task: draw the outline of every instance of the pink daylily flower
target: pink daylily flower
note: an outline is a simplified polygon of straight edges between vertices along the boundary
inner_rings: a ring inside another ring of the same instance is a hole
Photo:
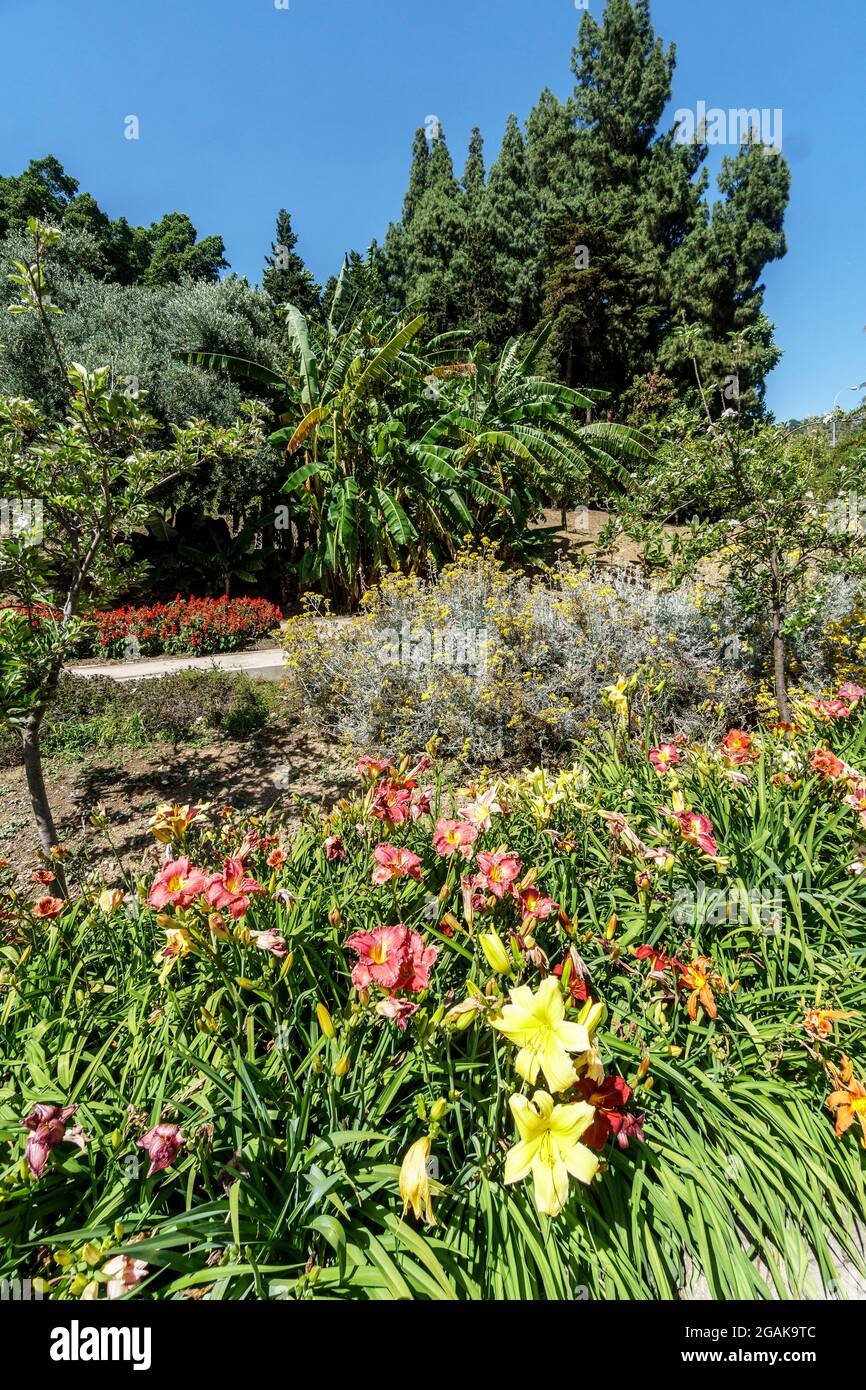
[[[148,1179],[173,1164],[184,1141],[179,1125],[172,1123],[160,1123],[150,1129],[137,1141],[137,1145],[145,1149],[151,1162],[147,1175]]]
[[[233,919],[237,920],[245,915],[249,908],[251,895],[263,893],[264,889],[259,883],[246,877],[243,861],[239,858],[225,860],[222,874],[214,874],[208,881],[205,896],[208,903],[217,910],[227,910]]]
[[[408,1019],[418,1010],[418,1005],[408,1000],[390,996],[379,1001],[375,1007],[378,1014],[396,1023],[401,1032],[405,1032],[408,1025]]]
[[[409,818],[412,788],[402,787],[390,782],[383,782],[376,790],[371,810],[374,816],[391,824],[401,824]]]
[[[384,843],[375,847],[374,854],[376,865],[372,874],[373,883],[380,886],[404,876],[410,876],[421,882],[421,857],[403,848]]]
[[[674,766],[682,762],[682,756],[675,744],[663,744],[650,750],[648,755],[650,761],[659,775],[664,776]]]
[[[272,954],[279,959],[285,958],[288,954],[288,948],[284,940],[274,928],[266,930],[250,932],[250,938],[258,949]]]
[[[25,1150],[25,1158],[32,1174],[37,1181],[41,1176],[50,1153],[67,1137],[66,1130],[67,1120],[79,1109],[77,1105],[63,1107],[47,1104],[36,1104],[22,1122],[23,1126],[30,1131]]]
[[[208,879],[203,871],[193,867],[188,857],[181,857],[164,865],[152,884],[148,899],[149,905],[157,909],[162,909],[170,905],[183,909],[188,908],[194,900],[206,890]]]
[[[478,854],[477,861],[479,871],[475,878],[474,882],[501,901],[519,877],[523,868],[522,861],[515,853],[505,850],[493,852],[482,852]]]
[[[358,954],[359,960],[352,972],[352,983],[359,989],[365,989],[374,983],[390,992],[402,989],[418,992],[428,987],[430,971],[438,955],[436,946],[426,947],[421,936],[400,923],[393,927],[380,927],[371,932],[358,932],[349,938],[347,946]]]
[[[673,812],[673,814],[679,825],[682,838],[688,843],[700,849],[707,856],[713,858],[718,857],[718,845],[713,835],[713,824],[709,818],[692,811]]]
[[[144,1279],[150,1270],[146,1261],[136,1259],[126,1255],[119,1255],[106,1262],[101,1271],[108,1279],[106,1293],[108,1299],[120,1298]]]
[[[326,857],[329,861],[342,860],[346,858],[346,854],[340,835],[334,834],[325,839],[324,846]]]
[[[549,897],[544,894],[535,886],[531,886],[523,891],[520,895],[520,902],[523,914],[523,925],[548,918],[553,912],[557,911],[558,905]]]
[[[472,854],[472,847],[477,839],[479,833],[476,826],[467,821],[441,818],[436,822],[433,838],[433,848],[440,856],[447,857],[457,852],[468,860]]]

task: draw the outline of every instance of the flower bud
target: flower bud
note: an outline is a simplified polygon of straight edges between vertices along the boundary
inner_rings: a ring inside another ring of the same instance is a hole
[[[341,915],[338,907],[336,905],[331,908],[328,914],[328,922],[332,929],[337,929],[341,923]]]
[[[512,960],[498,933],[494,931],[489,933],[480,934],[478,940],[487,962],[496,973],[510,976],[512,969]]]
[[[586,1028],[590,1038],[594,1035],[598,1028],[607,1019],[607,1007],[603,1002],[588,1000],[583,1006],[578,1015],[578,1023],[583,1024]]]
[[[616,913],[613,913],[608,920],[605,932],[605,940],[612,941],[618,925],[618,917]]]
[[[335,1037],[336,1033],[331,1016],[325,1005],[320,1003],[317,1007],[316,1012],[319,1025],[324,1035],[330,1039]]]
[[[344,1053],[337,1061],[334,1066],[334,1072],[338,1077],[342,1077],[346,1075],[350,1068],[350,1060],[348,1055]]]
[[[430,1113],[430,1117],[433,1122],[437,1122],[443,1118],[449,1107],[448,1101],[444,1098],[440,1098],[432,1105]]]

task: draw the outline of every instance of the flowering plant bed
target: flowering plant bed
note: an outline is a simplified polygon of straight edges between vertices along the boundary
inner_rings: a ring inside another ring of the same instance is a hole
[[[310,809],[292,837],[276,816],[245,818],[229,807],[160,806],[154,815],[155,866],[139,879],[83,880],[71,905],[53,895],[50,863],[37,870],[32,896],[5,893],[1,998],[0,1275],[43,1279],[51,1298],[158,1297],[674,1298],[696,1268],[716,1299],[814,1295],[857,1264],[856,1224],[864,1222],[866,857],[866,725],[861,688],[849,684],[834,698],[800,706],[796,723],[729,733],[720,744],[640,744],[615,731],[585,749],[575,766],[449,790],[431,760],[361,759],[359,792],[324,817]],[[66,860],[70,881],[85,868]]]
[[[133,655],[145,657],[160,655],[207,655],[240,650],[251,641],[262,638],[279,626],[282,615],[278,607],[262,598],[206,599],[177,597],[170,602],[141,607],[127,607],[86,615],[87,628],[84,639],[86,654],[110,659]]]

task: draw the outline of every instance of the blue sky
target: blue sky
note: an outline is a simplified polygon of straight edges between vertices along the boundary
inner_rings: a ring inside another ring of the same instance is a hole
[[[363,249],[400,212],[413,133],[429,114],[439,116],[459,170],[472,125],[482,126],[489,162],[495,157],[509,111],[524,119],[545,84],[564,97],[572,85],[568,59],[580,16],[573,0],[291,0],[287,10],[261,0],[0,0],[0,19],[6,52],[0,107],[0,173],[18,172],[30,159],[52,151],[110,214],[146,224],[172,209],[189,212],[201,234],[222,233],[233,269],[258,281],[278,207],[288,206],[307,262],[320,279],[332,273],[349,247]],[[828,410],[837,392],[849,407],[860,398],[846,388],[866,379],[866,130],[863,95],[866,70],[866,0],[724,0],[653,0],[655,30],[677,44],[678,62],[671,108],[695,106],[782,108],[784,152],[793,169],[793,192],[787,222],[789,255],[766,272],[767,308],[786,356],[769,382],[769,403],[781,418]],[[124,139],[124,117],[139,116],[140,140]],[[603,0],[590,0],[591,11],[599,18]],[[722,155],[711,152],[711,172]]]

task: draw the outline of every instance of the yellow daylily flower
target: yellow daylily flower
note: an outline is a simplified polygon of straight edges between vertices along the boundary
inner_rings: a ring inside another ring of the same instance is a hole
[[[595,1108],[584,1101],[555,1105],[551,1095],[537,1091],[531,1101],[517,1093],[510,1098],[509,1105],[521,1138],[507,1153],[503,1182],[510,1184],[523,1180],[531,1173],[533,1177],[535,1202],[539,1211],[554,1218],[562,1211],[568,1199],[569,1175],[584,1183],[590,1183],[598,1170],[598,1158],[579,1140],[594,1121]]]
[[[415,1218],[420,1221],[424,1215],[428,1224],[432,1226],[436,1224],[432,1209],[430,1179],[427,1166],[431,1148],[431,1139],[429,1135],[417,1141],[407,1150],[402,1162],[399,1177],[399,1190],[404,1202],[403,1216],[411,1205]]]
[[[564,1091],[573,1085],[577,1078],[574,1064],[568,1053],[581,1053],[590,1049],[590,1038],[586,1026],[565,1020],[565,1006],[558,982],[554,976],[547,976],[534,995],[527,985],[509,990],[511,1003],[504,1006],[500,1016],[491,1020],[493,1026],[521,1049],[515,1063],[518,1073],[530,1084],[534,1083],[540,1069],[552,1091]]]

